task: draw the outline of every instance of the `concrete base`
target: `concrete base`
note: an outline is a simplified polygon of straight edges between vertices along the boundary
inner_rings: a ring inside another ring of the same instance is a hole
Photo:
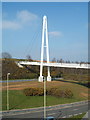
[[[39,82],[43,82],[44,81],[43,78],[44,80],[43,76],[39,76],[38,80]]]
[[[47,76],[47,81],[51,81],[51,76]]]

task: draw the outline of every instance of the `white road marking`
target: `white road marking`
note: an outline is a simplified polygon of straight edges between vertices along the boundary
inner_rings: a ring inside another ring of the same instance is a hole
[[[66,118],[66,116],[61,117],[64,118]]]
[[[70,118],[72,115],[69,115]]]
[[[75,116],[79,114],[74,114]]]
[[[78,113],[81,114],[83,113]]]
[[[47,114],[50,115],[57,114],[55,113],[49,113],[51,114]]]
[[[74,111],[75,111],[79,109],[74,109]]]

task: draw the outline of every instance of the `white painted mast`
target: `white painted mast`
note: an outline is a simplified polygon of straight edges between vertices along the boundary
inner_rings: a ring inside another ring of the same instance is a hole
[[[46,48],[47,62],[48,64],[49,62],[49,54],[48,41],[48,36],[47,23],[47,18],[45,15],[43,18],[43,22],[42,35],[42,41],[41,54],[41,60],[40,71],[39,82],[43,82],[43,74],[42,76],[43,70],[43,61],[44,51],[44,47],[47,47]],[[47,81],[51,81],[50,71],[50,67],[48,65],[48,72]],[[45,45],[45,38],[46,40],[46,46]]]

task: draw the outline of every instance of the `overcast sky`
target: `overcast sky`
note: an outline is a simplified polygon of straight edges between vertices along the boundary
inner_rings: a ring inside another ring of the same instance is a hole
[[[48,25],[49,39],[50,59],[54,58],[58,59],[63,58],[64,60],[79,61],[88,61],[88,3],[86,2],[80,2],[82,3],[76,2],[77,3],[71,2],[73,3],[67,2],[53,2],[49,3],[49,2],[44,3],[36,2],[20,2],[12,3],[6,2],[8,3],[2,3],[3,12],[3,52],[8,52],[15,58],[26,58],[26,55],[30,54],[33,59],[41,60],[40,59],[41,40],[42,24],[42,18],[45,14],[48,18]]]

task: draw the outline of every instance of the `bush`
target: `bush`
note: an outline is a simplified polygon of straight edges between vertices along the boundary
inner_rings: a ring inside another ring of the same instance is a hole
[[[65,90],[61,90],[57,88],[50,88],[46,90],[46,94],[49,95],[57,97],[66,98],[72,98],[73,94],[71,90],[67,89]],[[27,88],[23,90],[24,94],[27,96],[43,96],[44,94],[44,89],[42,88]]]
[[[61,90],[57,88],[52,88],[47,90],[47,95],[49,95],[57,97],[68,98],[72,98],[73,96],[73,95],[72,91],[68,89],[64,90]]]
[[[23,90],[23,91],[26,96],[43,96],[44,94],[43,88],[27,88]]]
[[[72,98],[73,96],[73,94],[71,90],[67,89],[65,91],[65,97],[68,98]]]
[[[58,88],[51,88],[47,90],[47,95],[54,95],[57,89]]]
[[[62,90],[56,89],[55,93],[54,91],[54,96],[59,97],[64,97],[64,91]]]

